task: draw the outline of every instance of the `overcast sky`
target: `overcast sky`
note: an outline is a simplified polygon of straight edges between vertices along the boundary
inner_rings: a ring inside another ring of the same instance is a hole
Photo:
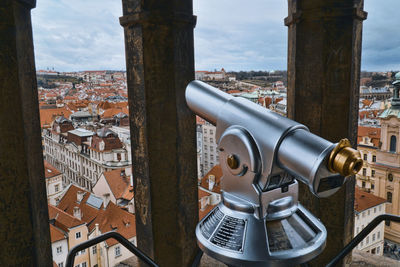
[[[287,65],[287,29],[282,21],[287,15],[287,0],[194,0],[194,14],[198,16],[195,31],[195,61],[197,70],[211,70],[223,67],[227,70],[284,70]],[[121,0],[37,0],[37,6],[32,12],[32,16],[36,63],[37,69],[54,69],[60,71],[71,71],[104,69],[125,70],[123,29],[119,24],[119,18],[122,14]],[[362,63],[362,69],[371,71],[400,70],[400,21],[398,13],[400,6],[400,0],[365,0],[365,9],[368,13],[368,19],[364,21]]]

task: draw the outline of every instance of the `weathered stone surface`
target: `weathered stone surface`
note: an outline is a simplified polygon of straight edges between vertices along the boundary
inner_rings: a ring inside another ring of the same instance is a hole
[[[136,219],[138,247],[162,266],[188,266],[194,258],[196,251],[195,227],[198,221],[198,208],[196,174],[195,118],[186,105],[184,93],[187,84],[194,79],[194,61],[193,32],[194,20],[191,1],[123,0],[123,17],[119,20],[124,27],[127,71],[128,96],[129,100],[133,173],[135,188]]]
[[[356,146],[358,111],[359,84],[361,49],[362,20],[367,17],[363,10],[363,0],[336,0],[328,1],[310,0],[306,1],[288,0],[289,14],[284,23],[289,27],[288,42],[288,117],[306,125],[313,132],[333,142],[337,142],[343,138],[347,138]],[[328,231],[327,246],[323,253],[313,262],[313,266],[321,266],[328,262],[352,238],[353,224],[354,178],[352,178],[332,197],[325,199],[317,199],[310,192],[307,186],[301,185],[299,197],[301,202],[313,213],[322,220]]]
[[[357,250],[353,250],[351,263],[350,264],[346,264],[346,266],[351,267],[391,267],[400,266],[400,262],[390,258],[382,256],[374,255],[373,254]]]
[[[32,36],[30,10],[34,5],[35,1],[23,1],[3,0],[0,5],[0,145],[0,241],[4,245],[0,251],[0,261],[2,266],[51,266],[52,258],[50,247],[50,240],[47,205],[41,144],[38,102]]]

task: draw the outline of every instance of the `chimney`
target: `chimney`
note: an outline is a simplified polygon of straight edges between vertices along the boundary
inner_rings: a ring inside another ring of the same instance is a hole
[[[105,210],[108,205],[110,200],[110,194],[108,193],[104,194],[103,195],[103,202],[104,208]]]
[[[74,206],[73,213],[74,217],[79,218],[77,219],[81,220],[82,216],[80,208],[76,206],[75,208]]]
[[[77,202],[80,203],[83,199],[85,192],[81,191],[78,191],[77,194]]]
[[[212,191],[213,187],[214,189],[215,181],[215,176],[213,175],[209,175],[208,178],[208,190],[211,191]]]

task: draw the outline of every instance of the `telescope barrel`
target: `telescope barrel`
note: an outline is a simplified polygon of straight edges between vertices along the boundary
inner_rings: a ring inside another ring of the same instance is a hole
[[[190,109],[195,113],[205,119],[209,122],[215,125],[217,121],[219,112],[222,108],[226,102],[227,102],[234,97],[217,89],[205,83],[194,80],[187,86],[185,94],[187,103]]]

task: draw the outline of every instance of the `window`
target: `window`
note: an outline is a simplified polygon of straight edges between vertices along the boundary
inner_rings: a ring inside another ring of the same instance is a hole
[[[214,151],[214,147],[212,146],[210,146],[210,151],[213,152]]]
[[[392,203],[392,193],[391,192],[387,192],[387,201],[390,203]]]
[[[390,227],[390,221],[388,220],[386,220],[385,223],[386,226]]]
[[[97,248],[98,247],[94,246],[92,248],[92,254],[96,254],[97,252]]]
[[[82,238],[81,237],[81,232],[76,232],[76,239]]]
[[[84,262],[80,265],[83,267],[87,267],[87,263],[85,262]]]
[[[362,181],[362,188],[365,188],[366,184],[366,182],[364,181]]]
[[[363,241],[361,241],[360,245],[362,248],[363,244]]]
[[[204,145],[204,150],[208,150],[208,146],[206,145]]]
[[[364,160],[367,160],[367,154],[364,154],[363,157]]]
[[[207,137],[205,135],[203,139],[204,141],[205,143],[207,141]]]
[[[390,139],[390,152],[396,152],[396,146],[397,140],[396,136],[392,135]]]
[[[366,168],[363,168],[362,173],[363,176],[366,176]]]
[[[374,233],[372,236],[372,242],[375,241],[376,234]]]
[[[214,139],[212,138],[210,138],[210,143],[213,143],[214,141]]]
[[[374,247],[371,251],[372,254],[376,254],[376,249]]]
[[[116,246],[118,247],[115,247],[115,257],[117,257],[121,255],[120,246]]]
[[[372,157],[372,162],[376,162],[376,156],[374,154]]]
[[[55,192],[58,192],[59,190],[59,185],[55,185]]]
[[[374,207],[374,213],[376,213],[376,207]]]
[[[382,206],[379,206],[379,211],[383,210],[382,209]]]
[[[380,237],[380,232],[381,231],[377,232],[377,238],[379,241]]]
[[[365,212],[362,212],[362,216],[364,219],[365,215]]]
[[[371,170],[371,177],[375,177],[375,170]]]
[[[379,245],[376,249],[377,254],[381,253],[380,252],[380,248]]]
[[[369,244],[369,236],[367,236],[366,239],[366,244]]]
[[[371,189],[374,190],[374,184],[371,184]]]
[[[63,267],[63,262],[60,263],[59,262],[57,266],[59,267]]]
[[[213,134],[213,130],[211,128],[210,130],[210,134]]]
[[[62,253],[62,246],[60,246],[56,248],[57,254]]]
[[[390,172],[388,175],[388,179],[391,183],[393,180],[393,176]]]

